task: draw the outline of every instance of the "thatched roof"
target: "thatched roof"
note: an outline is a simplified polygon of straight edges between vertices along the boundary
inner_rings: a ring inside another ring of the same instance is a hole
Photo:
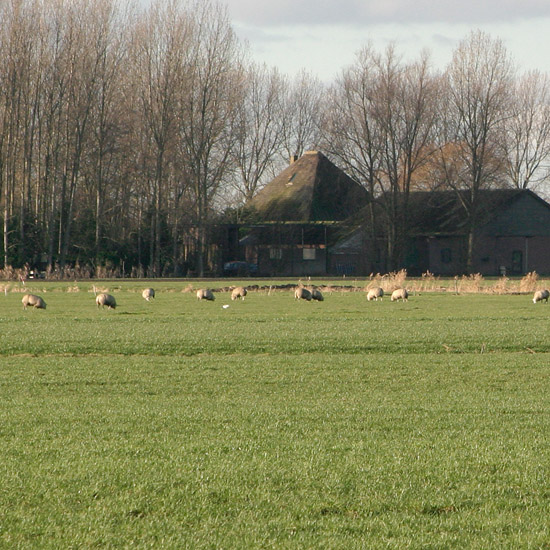
[[[368,193],[363,187],[344,173],[319,151],[309,151],[289,166],[261,190],[247,206],[255,213],[258,219],[264,221],[293,221],[297,222],[336,221],[344,220],[356,212],[368,202]]]

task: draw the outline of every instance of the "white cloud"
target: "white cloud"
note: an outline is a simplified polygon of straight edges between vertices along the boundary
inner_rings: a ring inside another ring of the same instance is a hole
[[[254,26],[235,22],[234,26],[239,36],[248,40],[253,58],[272,66],[277,66],[283,73],[294,74],[303,68],[329,82],[344,68],[354,62],[355,54],[370,41],[378,51],[382,51],[391,43],[395,44],[397,51],[407,60],[417,59],[423,49],[430,51],[434,66],[442,69],[451,61],[453,51],[461,40],[465,39],[471,31],[478,28],[488,33],[494,38],[500,38],[521,70],[534,69],[550,72],[550,37],[546,30],[550,28],[550,17],[533,20],[521,20],[514,22],[504,22],[473,26],[463,23],[448,24],[434,23],[400,23],[369,25],[324,24],[320,25]]]
[[[550,17],[550,2],[545,0],[414,0],[328,0],[225,0],[234,21],[261,26],[336,24],[365,25],[396,23],[463,23],[475,25],[499,21],[511,21],[528,18]]]
[[[370,41],[381,52],[392,42],[407,60],[416,58],[424,48],[430,50],[434,65],[442,69],[451,61],[453,49],[473,30],[480,29],[502,40],[521,70],[536,69],[550,73],[550,0],[218,0],[227,6],[230,18],[239,37],[248,41],[254,60],[278,67],[283,73],[294,74],[303,68],[329,82],[344,68],[354,62],[356,53]],[[147,7],[152,0],[137,0],[140,5]]]

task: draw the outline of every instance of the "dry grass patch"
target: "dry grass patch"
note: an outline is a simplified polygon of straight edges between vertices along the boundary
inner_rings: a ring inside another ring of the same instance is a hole
[[[390,293],[394,290],[404,287],[407,276],[407,271],[403,269],[399,271],[392,272],[382,275],[378,272],[376,275],[370,274],[369,281],[363,290],[367,292],[373,288],[381,287],[385,293]]]
[[[537,289],[538,279],[538,275],[534,270],[533,272],[527,273],[521,280],[519,284],[519,291],[522,293],[529,293],[533,292]]]

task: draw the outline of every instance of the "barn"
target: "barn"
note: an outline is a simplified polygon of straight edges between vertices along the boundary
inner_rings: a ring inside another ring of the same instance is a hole
[[[512,189],[488,189],[479,192],[475,222],[474,252],[472,260],[472,272],[486,276],[519,275],[534,271],[540,274],[550,274],[550,204],[530,190]],[[432,192],[412,192],[409,197],[407,245],[401,268],[405,268],[410,275],[417,276],[428,271],[440,276],[452,276],[466,272],[466,255],[469,220],[460,197],[455,191],[436,191]],[[350,233],[334,244],[330,251],[333,273],[337,270],[338,263],[346,263],[355,274],[364,275],[374,272],[384,272],[383,242],[373,243],[365,231],[366,222],[362,221]]]
[[[487,276],[510,275],[520,275],[533,271],[542,274],[550,274],[550,204],[530,190],[514,189],[481,190],[478,199],[472,271]],[[467,219],[459,195],[452,191],[430,193],[412,193],[411,198],[411,213],[410,236],[406,267],[412,273],[430,272],[441,275],[454,275],[464,271],[466,260]]]

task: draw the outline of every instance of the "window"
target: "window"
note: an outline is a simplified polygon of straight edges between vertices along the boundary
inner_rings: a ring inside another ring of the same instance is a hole
[[[303,251],[303,260],[315,260],[316,258],[316,249],[314,248],[304,248]]]
[[[515,273],[520,273],[522,272],[523,264],[523,256],[522,251],[518,250],[516,250],[512,252],[512,271]]]
[[[441,262],[444,263],[451,263],[452,259],[452,250],[449,248],[445,248],[441,249]]]
[[[269,256],[271,260],[281,260],[282,258],[282,249],[278,248],[270,248],[269,251]]]

